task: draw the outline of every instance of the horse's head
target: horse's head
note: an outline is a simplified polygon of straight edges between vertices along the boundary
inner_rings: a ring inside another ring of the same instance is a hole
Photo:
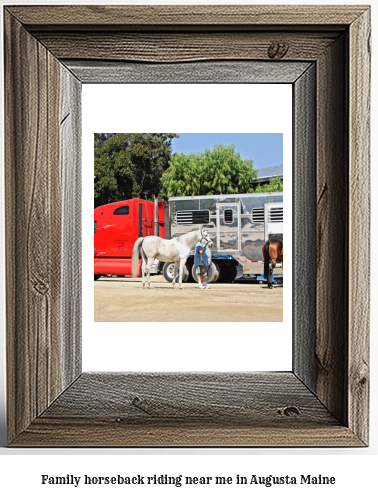
[[[206,229],[201,228],[200,231],[200,239],[199,241],[205,245],[211,248],[213,245],[213,243],[210,238],[206,230]]]

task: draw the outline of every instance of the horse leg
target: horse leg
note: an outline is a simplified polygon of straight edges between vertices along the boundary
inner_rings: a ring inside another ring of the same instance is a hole
[[[273,264],[269,263],[269,269],[267,281],[268,287],[269,289],[272,288],[273,284],[272,286],[272,273],[273,275],[272,265]]]
[[[268,239],[264,244],[262,248],[262,250],[264,261],[264,278],[267,280],[268,288],[270,288],[271,275],[270,256],[270,242]]]
[[[147,284],[148,288],[153,288],[153,286],[150,280],[150,270],[154,260],[153,258],[148,258],[145,270],[146,270],[147,276]]]
[[[184,267],[185,263],[184,260],[180,260],[179,278],[179,288],[182,289],[184,288],[182,284],[182,280]]]
[[[142,288],[145,288],[145,274],[146,262],[143,256],[142,258],[142,264],[141,268],[142,280]]]
[[[272,281],[274,270],[276,265],[276,261],[275,259],[271,259],[271,262],[269,266],[270,267],[269,272],[268,284],[268,288],[272,288],[273,287],[273,283]]]
[[[268,283],[268,287],[270,290],[273,286],[272,281],[273,274],[273,270],[275,266],[275,262],[274,260],[275,254],[273,246],[270,244],[268,252],[269,252],[269,267],[268,280],[267,278]]]
[[[173,288],[175,287],[176,273],[176,262],[173,269],[173,275],[172,284]]]
[[[173,277],[172,284],[175,289],[176,282],[176,279],[178,275],[178,262],[175,262],[173,274]]]

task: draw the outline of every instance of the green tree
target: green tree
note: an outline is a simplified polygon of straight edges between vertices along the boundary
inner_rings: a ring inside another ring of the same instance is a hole
[[[172,153],[171,140],[179,135],[175,134],[165,134],[161,133],[149,134],[116,134],[94,134],[94,201],[96,206],[116,201],[144,196],[152,200],[154,195],[158,196],[162,187],[160,179],[163,173],[167,168]]]
[[[115,136],[117,134],[113,133],[95,133],[94,136],[94,146],[95,148],[99,148],[103,147],[107,140],[111,137]]]
[[[164,172],[161,180],[164,188],[163,192],[166,197],[179,196],[211,195],[216,194],[231,194],[253,192],[253,181],[257,176],[257,170],[253,168],[253,161],[250,159],[242,159],[239,153],[235,152],[235,145],[228,146],[218,145],[212,150],[207,149],[204,153],[184,155],[186,154],[177,154],[173,156],[169,164],[169,169]]]
[[[265,184],[260,184],[255,188],[255,192],[257,193],[268,192],[283,192],[283,180],[282,180],[278,177],[274,177],[269,180],[269,183]]]

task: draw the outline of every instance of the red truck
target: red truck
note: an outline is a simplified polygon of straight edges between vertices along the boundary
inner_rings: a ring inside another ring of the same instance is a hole
[[[96,280],[104,275],[132,276],[132,250],[137,237],[155,235],[165,238],[165,214],[163,202],[154,202],[137,198],[103,205],[94,209],[94,279]]]

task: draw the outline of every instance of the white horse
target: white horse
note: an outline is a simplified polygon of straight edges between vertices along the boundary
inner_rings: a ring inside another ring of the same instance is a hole
[[[145,274],[147,274],[147,286],[151,288],[150,275],[150,269],[154,259],[164,262],[175,262],[174,276],[172,283],[174,287],[177,274],[177,269],[179,265],[179,288],[183,288],[182,281],[184,266],[192,248],[198,242],[202,242],[207,246],[212,247],[213,244],[206,230],[201,229],[187,233],[181,236],[166,240],[157,236],[153,236],[141,237],[137,239],[134,245],[132,255],[132,267],[133,277],[136,277],[138,272],[139,252],[142,256],[142,277],[143,289],[145,286]]]

